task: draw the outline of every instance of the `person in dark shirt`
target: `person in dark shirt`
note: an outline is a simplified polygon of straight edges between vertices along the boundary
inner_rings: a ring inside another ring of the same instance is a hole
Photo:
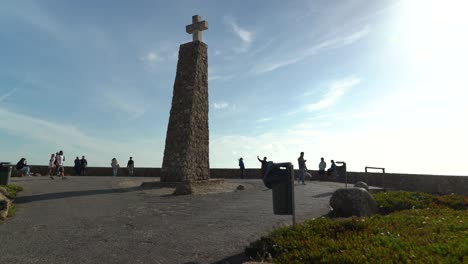
[[[129,176],[134,176],[134,162],[132,158],[133,157],[130,157],[128,162],[127,165],[127,171],[128,169]]]
[[[304,158],[304,152],[302,152],[301,151],[300,156],[298,159],[299,171],[299,175],[298,182],[302,181],[302,184],[305,185],[305,175],[307,170],[306,163],[305,165],[306,160]]]
[[[85,156],[82,156],[82,160],[81,158],[80,163],[81,168],[80,171],[82,176],[85,176],[86,175],[87,161],[85,158]]]
[[[242,156],[239,160],[240,174],[240,178],[243,179],[244,177],[245,166],[244,165],[243,159]]]
[[[264,157],[262,161],[261,159],[260,161],[259,156],[257,156],[258,161],[261,163],[261,178],[263,178],[265,174],[267,167],[267,157]]]
[[[25,158],[21,158],[19,162],[17,163],[16,167],[17,171],[21,172],[23,176],[31,177],[30,170],[31,169],[27,166],[27,162]]]
[[[75,176],[79,176],[81,173],[81,163],[79,158],[78,155],[74,161],[74,164]]]
[[[329,177],[333,177],[336,176],[336,165],[334,161],[335,160],[331,160],[331,165],[329,169],[327,171]]]

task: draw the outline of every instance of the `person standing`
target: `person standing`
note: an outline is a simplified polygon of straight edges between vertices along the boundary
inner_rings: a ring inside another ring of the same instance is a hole
[[[74,161],[74,164],[75,176],[79,176],[81,173],[81,163],[79,158],[78,155]]]
[[[63,151],[59,151],[59,153],[56,157],[57,166],[58,170],[58,176],[62,178],[63,179],[65,179],[64,174],[64,160]]]
[[[318,175],[319,173],[319,178],[320,180],[324,179],[325,176],[326,162],[325,162],[323,157],[322,157],[320,162],[319,165],[319,170]]]
[[[268,163],[267,161],[267,157],[264,157],[262,161],[261,159],[260,161],[259,156],[257,156],[258,161],[261,163],[261,178],[263,178],[266,172],[267,167]]]
[[[21,158],[19,162],[17,163],[16,167],[17,171],[21,172],[22,175],[29,177],[31,177],[30,169],[27,165],[27,160],[25,158]]]
[[[113,174],[113,177],[116,177],[118,172],[118,168],[120,167],[116,159],[117,158],[113,158],[111,161],[111,165]]]
[[[127,168],[129,176],[134,176],[134,159],[133,161],[132,157],[130,157],[128,162],[127,164]]]
[[[299,172],[299,176],[298,183],[302,181],[302,184],[305,185],[305,181],[304,181],[307,168],[305,164],[306,160],[304,158],[304,152],[301,152],[300,155],[299,159],[298,157]]]
[[[244,165],[243,159],[241,156],[239,159],[240,176],[241,179],[245,178],[244,177],[245,166]]]
[[[49,161],[49,168],[48,175],[51,176],[54,174],[55,170],[55,159],[56,161],[55,155],[56,154],[52,153]]]
[[[85,176],[86,175],[87,161],[85,158],[85,156],[82,156],[82,159],[80,160],[81,172],[81,176]]]

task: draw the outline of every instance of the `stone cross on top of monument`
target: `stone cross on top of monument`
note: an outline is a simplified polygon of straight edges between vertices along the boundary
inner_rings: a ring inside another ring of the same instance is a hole
[[[192,24],[186,26],[186,32],[193,35],[193,41],[202,41],[202,31],[208,29],[208,22],[206,21],[200,21],[201,19],[202,18],[198,15],[194,15],[192,18]]]

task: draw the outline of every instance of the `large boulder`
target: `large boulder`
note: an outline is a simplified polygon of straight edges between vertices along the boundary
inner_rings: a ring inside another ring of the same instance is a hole
[[[11,205],[11,201],[4,195],[1,192],[0,195],[0,220],[3,220],[7,218],[8,212]]]
[[[365,191],[369,191],[369,187],[368,186],[365,182],[361,181],[359,181],[355,183],[354,186],[355,187],[363,188],[367,190]]]
[[[360,217],[365,216],[369,216],[378,213],[378,206],[371,194],[364,189],[355,187],[353,188],[347,188],[339,189],[335,191],[330,199],[330,205],[333,209],[332,215],[336,217],[345,217],[356,216]]]

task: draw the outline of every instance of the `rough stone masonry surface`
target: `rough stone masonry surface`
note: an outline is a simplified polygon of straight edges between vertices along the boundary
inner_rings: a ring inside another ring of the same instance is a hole
[[[186,43],[181,45],[179,51],[179,57],[171,107],[169,122],[167,131],[163,162],[161,173],[161,181],[166,182],[197,181],[209,180],[209,153],[208,100],[208,69],[207,46],[204,42],[197,41]]]
[[[136,187],[149,178],[111,177],[70,177],[66,180],[51,180],[47,177],[17,178],[12,179],[13,183],[21,185],[25,188],[14,201],[17,206],[16,215],[0,224],[0,263],[19,263],[23,264],[38,263],[59,264],[116,263],[162,263],[166,264],[179,263],[228,263],[243,263],[243,248],[274,228],[286,224],[291,224],[291,216],[273,215],[272,196],[271,190],[265,188],[261,180],[224,180],[233,185],[232,189],[239,185],[247,186],[244,191],[215,193],[203,195],[190,195],[176,196],[170,195],[174,188],[148,189]],[[307,185],[295,185],[297,217],[298,222],[326,214],[329,210],[328,201],[333,192],[345,184],[328,182],[307,182]]]

